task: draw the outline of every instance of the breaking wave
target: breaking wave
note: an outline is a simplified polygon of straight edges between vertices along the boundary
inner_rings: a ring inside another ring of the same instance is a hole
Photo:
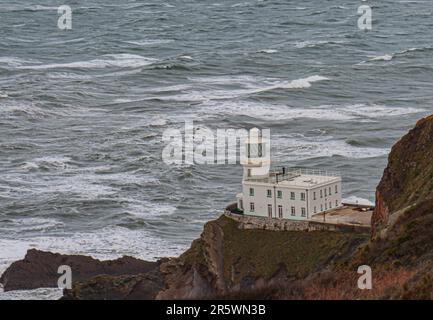
[[[374,119],[404,115],[417,113],[425,111],[424,109],[409,107],[393,107],[381,105],[356,104],[339,106],[335,105],[324,105],[316,107],[308,107],[302,108],[279,105],[271,105],[259,103],[251,103],[244,101],[230,102],[221,102],[209,103],[202,107],[201,112],[205,115],[211,116],[216,114],[233,115],[239,115],[251,117],[264,120],[276,121],[281,120],[287,120],[305,118],[336,121],[357,120],[363,119],[367,121],[373,121]]]
[[[36,65],[22,65],[15,67],[18,69],[41,70],[52,69],[90,69],[113,68],[137,68],[147,66],[152,64],[159,60],[145,57],[139,55],[129,54],[108,54],[100,57],[100,58],[87,61],[81,61],[65,63],[42,64]]]

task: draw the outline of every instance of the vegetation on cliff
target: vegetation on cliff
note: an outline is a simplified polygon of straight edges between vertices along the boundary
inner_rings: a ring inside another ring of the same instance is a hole
[[[373,236],[380,236],[380,232],[385,229],[391,224],[406,210],[412,206],[433,197],[433,115],[419,121],[414,128],[394,145],[388,158],[388,164],[385,170],[376,192],[376,208],[372,220]]]

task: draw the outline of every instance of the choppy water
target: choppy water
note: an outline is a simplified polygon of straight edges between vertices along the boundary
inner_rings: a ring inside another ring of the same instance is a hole
[[[211,128],[271,128],[273,157],[277,164],[342,171],[344,181],[344,197],[374,200],[374,190],[384,168],[390,147],[421,117],[432,112],[433,7],[431,1],[375,1],[373,8],[373,32],[362,32],[357,27],[357,8],[364,2],[349,0],[259,1],[197,0],[156,2],[138,1],[70,1],[73,12],[73,30],[61,32],[57,27],[57,7],[65,1],[0,1],[0,273],[11,261],[21,258],[29,247],[69,253],[83,253],[106,259],[126,254],[148,259],[179,254],[199,235],[205,222],[217,216],[240,189],[241,169],[239,165],[167,167],[161,159],[163,129],[181,127],[186,118]],[[0,294],[0,298],[38,297],[54,298],[53,291],[40,290],[32,292]]]

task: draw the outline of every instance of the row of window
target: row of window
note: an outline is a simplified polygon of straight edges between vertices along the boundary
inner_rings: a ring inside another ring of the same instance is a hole
[[[283,218],[283,207],[282,205],[278,205],[278,214],[279,218]],[[328,210],[328,203],[323,204],[320,205],[320,211],[327,210]],[[268,204],[268,216],[272,218],[272,213],[273,213],[271,204]],[[250,202],[250,212],[255,212],[255,206],[254,202]],[[296,208],[293,206],[291,206],[291,216],[296,216]],[[302,207],[301,210],[301,216],[304,217],[306,216],[306,208]],[[335,200],[335,207],[338,207],[339,204],[338,200]],[[317,208],[315,205],[313,209],[314,213],[317,213]],[[329,209],[332,209],[332,202],[329,202]]]
[[[282,199],[283,197],[282,191],[281,190],[277,190],[277,198]],[[267,196],[268,198],[272,198],[272,191],[271,189],[267,189]],[[291,200],[295,200],[295,192],[290,192],[290,198]],[[254,188],[250,188],[249,190],[249,194],[250,196],[254,196]],[[305,201],[306,194],[303,192],[301,192],[301,200]]]
[[[331,192],[332,188],[330,187],[322,189],[321,189],[319,193],[320,193],[320,198],[323,198],[323,193],[326,198],[329,194],[329,196],[333,193]],[[338,185],[335,185],[334,193],[337,194],[338,192]],[[313,200],[316,200],[316,192],[313,192]]]
[[[331,195],[331,187],[327,188],[325,188],[320,190],[320,198],[323,198],[323,194],[327,197],[329,192],[329,195]],[[283,194],[281,190],[277,190],[277,198],[281,199],[283,198]],[[302,192],[301,191],[300,196],[301,201],[305,201],[306,197],[306,193]],[[296,197],[296,196],[295,192],[290,192],[290,199],[295,201]],[[272,191],[271,189],[267,189],[267,196],[268,198],[272,198]],[[249,188],[249,194],[250,196],[254,196],[254,188]],[[338,193],[338,185],[335,185],[335,194]],[[316,193],[314,190],[313,195],[313,200],[316,200]]]
[[[278,214],[279,218],[283,218],[283,207],[282,205],[278,205]],[[273,213],[273,209],[271,204],[268,204],[268,216],[271,217],[272,217]],[[302,207],[301,210],[301,215],[302,217],[306,217],[306,208]],[[291,208],[291,216],[295,216],[296,214],[296,209],[293,205]],[[253,202],[251,202],[250,205],[250,212],[254,212],[255,210],[255,206]]]
[[[327,210],[328,210],[328,203],[323,204],[325,205],[321,204],[320,207],[320,211]],[[339,201],[337,200],[335,200],[335,207],[338,207],[339,205]],[[329,209],[332,209],[332,203],[330,200],[329,205]],[[313,210],[315,214],[316,212],[317,214],[317,210],[315,205]]]

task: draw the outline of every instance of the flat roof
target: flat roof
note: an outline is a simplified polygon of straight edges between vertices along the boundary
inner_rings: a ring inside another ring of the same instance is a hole
[[[305,187],[313,187],[318,185],[330,183],[339,181],[341,179],[338,177],[332,176],[312,175],[304,174],[300,174],[302,175],[295,176],[286,180],[284,180],[278,183],[280,185],[294,186]]]
[[[312,188],[317,186],[324,185],[341,181],[341,177],[337,176],[316,175],[312,174],[298,174],[296,175],[290,175],[286,177],[281,177],[276,183],[277,179],[274,177],[268,177],[260,179],[248,179],[244,181],[245,183],[258,184],[276,185],[289,187]]]

